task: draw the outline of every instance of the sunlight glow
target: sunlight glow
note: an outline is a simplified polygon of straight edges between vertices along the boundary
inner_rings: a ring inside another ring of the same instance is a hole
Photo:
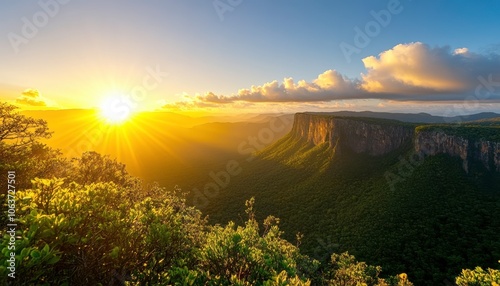
[[[123,95],[115,93],[107,97],[101,102],[100,107],[100,117],[105,121],[110,124],[118,125],[123,123],[130,119],[131,115],[133,114],[134,108],[133,104],[130,99]]]

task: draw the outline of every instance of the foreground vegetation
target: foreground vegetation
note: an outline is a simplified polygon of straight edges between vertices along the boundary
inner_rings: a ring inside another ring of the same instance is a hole
[[[231,222],[225,226],[213,226],[207,225],[200,212],[186,205],[179,192],[168,192],[156,186],[151,186],[147,193],[111,182],[90,184],[85,186],[73,182],[68,184],[60,179],[35,179],[33,188],[22,192],[18,197],[19,221],[19,230],[16,247],[16,284],[67,285],[125,284],[130,285],[304,285],[356,285],[361,282],[370,285],[411,285],[403,275],[385,280],[378,277],[382,269],[354,261],[354,257],[347,254],[333,254],[329,265],[322,270],[318,262],[301,254],[298,247],[281,238],[282,233],[278,226],[279,219],[268,217],[261,226],[255,219],[252,200],[247,202],[248,221],[240,227]],[[2,259],[8,258],[7,237],[2,242]],[[5,264],[0,269],[3,279],[7,277],[8,270]]]
[[[412,285],[410,276],[404,273],[384,278],[381,267],[359,262],[349,253],[336,254],[324,249],[320,252],[330,258],[322,262],[306,255],[300,250],[304,239],[300,233],[292,240],[286,240],[278,218],[270,216],[260,220],[253,198],[245,202],[245,220],[241,223],[210,224],[200,211],[186,204],[186,195],[180,189],[166,190],[155,184],[146,184],[128,174],[124,165],[94,152],[88,152],[72,160],[64,159],[59,152],[39,143],[38,139],[51,137],[44,121],[30,119],[17,114],[15,108],[1,103],[0,150],[0,169],[3,174],[15,169],[17,191],[15,204],[17,223],[15,251],[15,279],[9,278],[10,235],[5,232],[0,243],[0,280],[2,284],[24,285],[259,285]],[[500,270],[478,268],[464,271],[456,279],[457,285],[493,285],[500,282]],[[7,226],[7,197],[2,193],[2,223]],[[2,180],[2,189],[7,190],[6,181]]]

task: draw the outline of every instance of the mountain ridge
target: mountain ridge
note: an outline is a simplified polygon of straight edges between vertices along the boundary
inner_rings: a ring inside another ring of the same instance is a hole
[[[324,115],[329,115],[347,117],[353,117],[374,118],[398,120],[403,122],[416,123],[464,123],[473,121],[488,120],[495,118],[499,118],[500,114],[492,112],[485,112],[465,115],[449,116],[437,116],[422,112],[420,113],[400,113],[384,112],[362,111],[338,111],[336,112],[305,112],[305,114]]]
[[[300,138],[313,145],[327,144],[338,153],[348,149],[356,154],[363,153],[373,156],[378,156],[386,154],[408,144],[413,144],[414,150],[417,154],[426,156],[440,154],[447,154],[453,157],[460,157],[463,163],[463,169],[468,173],[471,162],[479,162],[488,170],[500,171],[500,141],[496,134],[500,134],[499,126],[483,126],[455,124],[446,124],[438,125],[409,123],[392,119],[339,116],[328,113],[321,114],[317,113],[296,113],[291,133],[294,138]],[[473,118],[481,117],[486,114],[476,114]],[[484,118],[480,121],[488,120]]]
[[[294,123],[291,133],[297,138],[303,138],[308,142],[317,145],[324,143],[328,143],[331,148],[335,148],[336,152],[341,152],[346,148],[350,149],[356,153],[366,153],[370,155],[382,155],[394,150],[409,142],[413,136],[414,129],[413,125],[391,120],[378,120],[374,122],[364,118],[353,118],[324,115],[304,114],[298,113],[294,119]]]

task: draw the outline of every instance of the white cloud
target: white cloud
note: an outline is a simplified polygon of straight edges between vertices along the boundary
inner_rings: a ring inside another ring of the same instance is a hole
[[[469,52],[470,51],[466,48],[459,48],[455,49],[453,54],[455,55],[464,54],[462,55],[467,55]]]
[[[377,57],[372,56],[362,59],[368,73],[362,75],[363,82],[362,86],[368,93],[383,93],[409,95],[457,94],[472,91],[479,83],[477,77],[491,75],[500,76],[500,57],[489,57],[469,52],[467,48],[460,48],[452,52],[449,47],[440,47],[432,48],[427,45],[418,42],[405,45],[401,44],[382,53]]]
[[[335,70],[327,70],[310,82],[303,80],[296,81],[292,78],[286,78],[281,82],[274,80],[261,85],[243,89],[232,95],[217,95],[211,92],[191,98],[191,105],[221,105],[238,102],[248,102],[252,103],[261,102],[327,102],[337,100],[370,99],[384,99],[400,101],[451,101],[461,100],[474,94],[478,86],[485,83],[480,78],[490,80],[488,101],[500,101],[500,56],[496,54],[484,55],[472,53],[466,48],[460,48],[453,50],[449,47],[431,47],[419,42],[406,44],[400,44],[375,56],[366,57],[362,60],[366,69],[365,73],[361,74],[361,79],[350,79]],[[493,92],[491,88],[498,88],[498,92]]]

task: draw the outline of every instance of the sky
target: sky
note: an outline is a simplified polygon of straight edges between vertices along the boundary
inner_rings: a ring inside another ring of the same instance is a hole
[[[500,111],[500,16],[500,1],[402,0],[345,1],[251,0],[196,0],[174,1],[146,0],[142,1],[56,0],[21,1],[8,0],[0,2],[0,99],[16,104],[25,109],[54,109],[95,108],[112,97],[137,110],[158,110],[186,112],[281,112],[359,110],[412,112],[426,112],[438,115],[467,114],[484,111]]]

